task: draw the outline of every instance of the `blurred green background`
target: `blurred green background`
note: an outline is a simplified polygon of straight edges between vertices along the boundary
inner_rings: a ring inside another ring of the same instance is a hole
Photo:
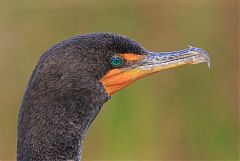
[[[19,107],[26,84],[37,61],[43,51],[60,41],[77,34],[105,31],[126,35],[136,40],[147,49],[153,51],[170,51],[185,48],[189,45],[200,47],[209,52],[212,62],[210,71],[206,64],[187,66],[159,73],[143,79],[114,95],[110,101],[106,103],[99,115],[89,130],[84,143],[83,160],[227,160],[238,160],[239,154],[239,110],[238,80],[239,32],[238,20],[239,8],[238,1],[230,0],[125,0],[118,1],[108,0],[60,0],[43,1],[26,0],[22,1],[12,0],[0,0],[0,160],[15,160],[17,116]]]

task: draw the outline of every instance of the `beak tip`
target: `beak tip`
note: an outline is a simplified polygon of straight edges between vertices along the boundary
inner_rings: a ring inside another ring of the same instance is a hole
[[[190,46],[189,44],[188,46],[190,51],[199,53],[196,55],[196,64],[199,63],[205,62],[209,65],[208,66],[210,70],[211,63],[209,54],[204,50],[200,48]]]
[[[210,60],[207,62],[208,65],[209,70],[211,66]]]

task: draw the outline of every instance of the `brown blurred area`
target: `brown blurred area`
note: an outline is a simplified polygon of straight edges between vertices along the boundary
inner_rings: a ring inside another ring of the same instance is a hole
[[[127,0],[116,1],[106,0],[79,1],[73,0],[29,1],[31,0],[18,1],[0,0],[0,7],[0,150],[0,160],[15,160],[17,119],[18,111],[27,82],[38,59],[43,52],[56,43],[71,36],[85,33],[98,32],[112,32],[124,35],[134,39],[150,51],[170,51],[185,48],[189,45],[204,48],[211,57],[211,68],[209,71],[206,64],[188,66],[159,73],[139,81],[113,96],[111,100],[105,105],[89,131],[84,143],[83,160],[216,160],[235,160],[239,160],[239,85],[239,1],[235,0]]]

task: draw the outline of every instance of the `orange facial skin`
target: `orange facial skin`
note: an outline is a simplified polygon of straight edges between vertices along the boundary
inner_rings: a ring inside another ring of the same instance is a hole
[[[145,56],[131,53],[126,53],[128,54],[119,54],[123,59],[130,62],[135,61],[139,61],[143,59],[144,57]]]
[[[144,72],[140,71],[141,70],[131,69],[132,68],[126,69],[117,68],[109,71],[100,81],[104,86],[107,92],[110,96],[114,94],[116,92],[127,86],[136,80],[140,78],[144,75]],[[126,53],[128,54],[118,54],[127,62],[132,62],[141,61],[144,57],[144,55],[140,55],[131,53]]]

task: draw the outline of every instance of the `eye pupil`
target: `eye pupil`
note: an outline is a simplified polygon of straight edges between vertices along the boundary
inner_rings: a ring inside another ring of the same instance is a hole
[[[115,56],[117,57],[113,57],[111,58],[111,62],[112,66],[117,67],[121,66],[123,62],[123,59],[121,57]]]

